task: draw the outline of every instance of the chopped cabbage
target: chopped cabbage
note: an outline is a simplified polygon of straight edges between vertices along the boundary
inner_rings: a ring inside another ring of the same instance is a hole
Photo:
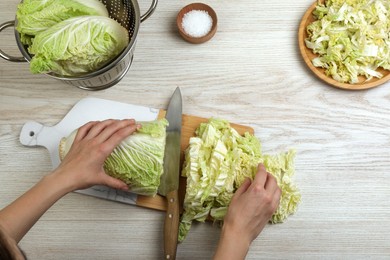
[[[324,68],[327,75],[340,82],[346,82],[354,84],[359,82],[358,76],[365,76],[370,81],[373,77],[380,78],[384,76],[376,70],[380,67],[389,71],[390,69],[390,1],[386,0],[326,0],[324,5],[319,1],[313,13],[316,20],[307,26],[308,37],[305,41],[306,46],[319,56],[311,60],[314,66]]]
[[[32,45],[32,40],[38,33],[46,30],[52,26],[60,22],[73,17],[85,15],[96,15],[108,17],[108,12],[105,6],[97,0],[25,0],[19,4],[16,15],[17,17],[17,24],[16,29],[21,34],[21,43],[28,45]]]
[[[80,16],[65,20],[36,35],[32,45],[29,49],[29,52],[34,55],[30,63],[30,69],[32,73],[46,73],[53,72],[60,75],[69,76],[81,75],[99,69],[125,49],[129,42],[129,35],[126,29],[113,19],[102,16]]]
[[[301,196],[297,187],[293,182],[292,178],[294,174],[294,158],[295,154],[294,150],[275,155],[266,155],[262,154],[260,141],[254,136],[248,133],[242,136],[225,120],[217,119],[210,119],[208,123],[202,123],[196,131],[196,137],[190,138],[189,145],[185,153],[185,160],[181,176],[187,177],[187,184],[184,202],[184,212],[181,218],[179,230],[179,241],[183,241],[190,229],[193,220],[203,222],[210,216],[215,220],[223,220],[232,197],[237,188],[242,184],[247,177],[253,179],[257,171],[258,164],[263,163],[268,171],[276,178],[278,184],[282,191],[280,205],[272,217],[271,223],[281,223],[290,215],[296,212]]]
[[[169,122],[165,119],[146,122],[141,122],[142,127],[136,132],[129,136],[119,144],[105,161],[104,168],[107,174],[123,181],[128,184],[131,192],[147,196],[152,196],[156,195],[160,182],[160,178],[163,172],[163,163],[166,139],[166,127]],[[73,142],[77,132],[77,129],[67,137],[62,138],[59,149],[61,161],[66,156]]]

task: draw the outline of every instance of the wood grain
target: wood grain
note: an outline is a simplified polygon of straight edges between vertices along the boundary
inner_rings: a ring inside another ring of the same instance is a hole
[[[180,214],[179,204],[175,202],[179,200],[178,194],[178,190],[174,190],[169,192],[166,196],[167,200],[167,207],[165,219],[164,224],[164,251],[165,259],[170,259],[175,260],[176,258],[178,239],[179,230]]]
[[[201,123],[206,123],[210,119],[189,115],[185,115],[185,113],[182,117],[182,125],[181,148],[181,167],[184,163],[184,157],[185,151],[188,147],[190,138],[196,136],[195,131],[199,127]],[[165,197],[158,195],[152,197],[139,195],[136,202],[137,205],[143,207],[166,211],[167,207],[167,203]],[[186,178],[180,176],[179,191],[179,197],[180,213],[183,209],[183,203],[186,191]],[[231,123],[231,127],[233,127],[239,134],[243,135],[247,132],[251,134],[255,134],[253,128],[247,126]],[[164,118],[166,111],[161,109],[159,113],[158,118]],[[182,169],[180,168],[180,174]]]
[[[297,151],[295,180],[302,193],[302,202],[296,214],[282,224],[268,225],[250,247],[247,259],[389,259],[390,255],[390,134],[390,82],[374,88],[360,91],[347,91],[329,86],[309,71],[301,56],[297,39],[298,28],[303,15],[315,0],[262,0],[206,0],[218,15],[218,30],[213,39],[203,44],[189,44],[178,34],[175,21],[178,11],[191,1],[160,1],[154,14],[141,24],[132,67],[120,83],[109,89],[97,92],[83,91],[42,75],[31,75],[27,63],[12,63],[0,60],[0,208],[15,199],[51,170],[50,156],[45,149],[23,147],[18,140],[21,128],[26,121],[33,120],[46,125],[57,124],[81,97],[94,97],[164,109],[176,87],[180,86],[183,97],[183,113],[205,118],[218,117],[243,125],[251,126],[262,143],[263,153],[272,154],[293,148]],[[140,259],[150,260],[162,258],[164,212],[114,202],[71,193],[59,201],[47,212],[22,241],[20,245],[30,260],[73,259]],[[212,259],[221,229],[211,223],[194,224],[185,241],[178,246],[177,259]],[[14,20],[18,0],[0,1],[0,21]],[[14,55],[19,56],[11,28],[1,33],[0,48]],[[143,13],[149,8],[150,1],[139,1]]]
[[[298,35],[299,49],[304,61],[310,70],[319,78],[330,85],[336,87],[343,89],[352,90],[359,90],[373,88],[385,83],[390,80],[390,71],[379,67],[376,71],[382,74],[383,76],[382,78],[378,78],[374,77],[369,80],[364,76],[358,76],[358,83],[354,84],[345,83],[334,80],[331,76],[326,75],[326,70],[320,67],[316,67],[312,64],[312,60],[319,56],[313,53],[313,51],[306,46],[305,41],[308,37],[307,26],[316,20],[312,14],[315,9],[317,5],[317,1],[310,6],[304,14],[301,21],[299,28]]]

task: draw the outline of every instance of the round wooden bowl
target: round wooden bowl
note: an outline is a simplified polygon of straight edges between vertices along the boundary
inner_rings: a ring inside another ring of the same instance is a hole
[[[352,90],[360,90],[372,88],[380,85],[390,80],[390,71],[380,68],[376,70],[384,76],[381,78],[373,78],[367,82],[367,78],[363,76],[358,76],[359,82],[355,84],[342,83],[335,80],[331,77],[325,74],[325,69],[316,67],[313,65],[311,60],[318,56],[312,52],[312,50],[306,47],[305,40],[308,36],[306,29],[308,25],[312,23],[315,19],[312,14],[312,13],[317,5],[317,1],[310,6],[310,7],[305,13],[301,21],[298,34],[299,48],[304,61],[312,72],[318,77],[325,82],[332,86],[343,89]],[[321,1],[324,2],[324,0]]]
[[[218,22],[217,16],[214,10],[209,6],[205,4],[201,3],[192,3],[182,8],[178,13],[176,21],[179,32],[183,39],[184,38],[188,42],[196,44],[203,43],[211,39],[215,34],[217,30],[217,20]],[[187,34],[184,30],[182,26],[182,22],[184,15],[192,10],[196,10],[205,11],[211,16],[213,23],[209,33],[204,36],[200,37],[193,37]]]

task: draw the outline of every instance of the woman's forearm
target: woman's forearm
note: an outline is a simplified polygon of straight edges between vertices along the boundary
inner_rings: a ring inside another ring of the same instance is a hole
[[[66,194],[72,190],[66,181],[60,174],[55,172],[44,177],[28,191],[9,205],[0,211],[0,223],[9,235],[18,243],[37,221],[54,203]]]
[[[223,227],[222,230],[221,235],[217,249],[214,256],[213,260],[241,260],[245,259],[249,249],[250,243],[249,241],[245,240],[245,238],[239,234],[235,234],[225,227]]]
[[[136,131],[141,126],[135,122],[135,120],[107,120],[100,122],[90,122],[79,128],[71,148],[69,152],[60,165],[54,172],[44,177],[28,191],[8,206],[0,211],[0,226],[2,226],[5,232],[18,243],[23,237],[45,212],[58,200],[66,194],[74,190],[89,188],[94,185],[106,185],[112,188],[128,190],[127,184],[106,174],[103,166],[105,160],[117,145],[128,136]]]

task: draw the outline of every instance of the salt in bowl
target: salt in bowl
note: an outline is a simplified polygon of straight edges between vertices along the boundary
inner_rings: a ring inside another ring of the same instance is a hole
[[[182,8],[179,12],[176,20],[177,26],[179,30],[180,35],[187,41],[196,44],[203,43],[209,40],[215,35],[217,28],[217,16],[214,10],[209,6],[205,4],[201,3],[192,3]]]

